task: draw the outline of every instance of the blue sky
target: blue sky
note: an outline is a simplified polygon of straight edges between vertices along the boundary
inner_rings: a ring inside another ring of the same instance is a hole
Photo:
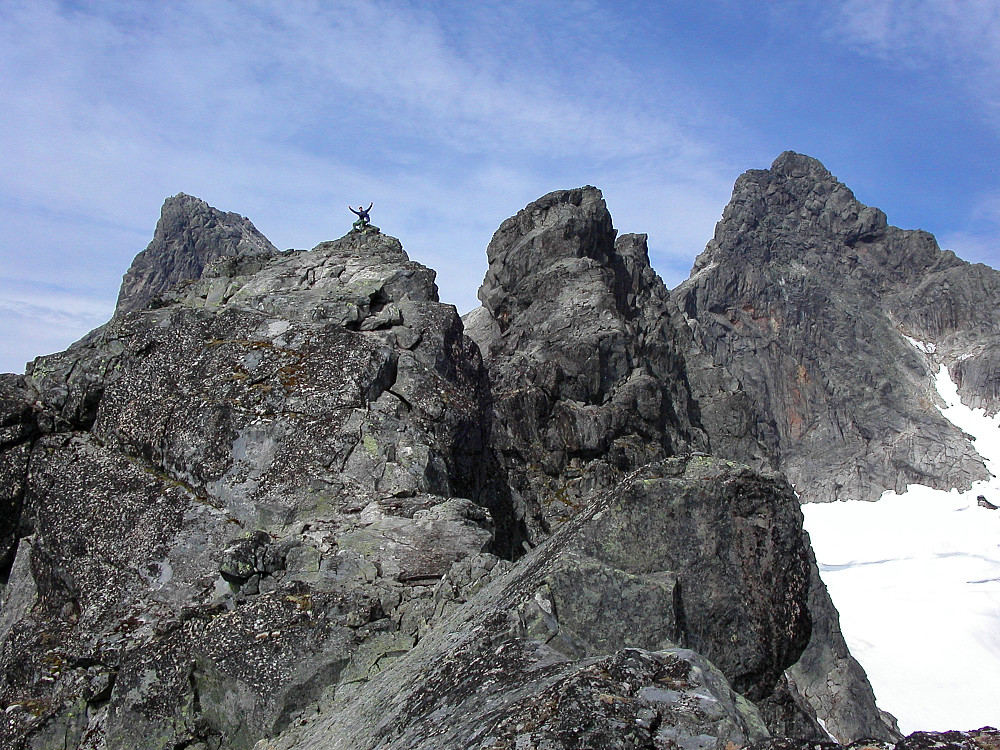
[[[670,287],[680,282],[711,235],[738,174],[767,166],[785,148],[817,156],[865,202],[882,208],[896,226],[932,230],[942,244],[967,259],[1000,267],[1000,5],[994,0],[828,0],[605,2],[593,0],[475,2],[194,0],[148,2],[5,0],[0,5],[0,332],[0,371],[21,371],[27,359],[62,348],[109,317],[124,270],[150,239],[164,197],[183,191],[249,217],[279,248],[307,248],[347,232],[353,219],[346,205],[374,201],[373,222],[401,240],[412,258],[437,269],[442,299],[465,311],[475,306],[489,238],[502,220],[547,191],[589,184],[602,188],[619,232],[647,232],[654,265]]]

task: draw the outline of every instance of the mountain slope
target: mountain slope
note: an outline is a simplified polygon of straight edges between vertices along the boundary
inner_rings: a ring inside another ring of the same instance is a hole
[[[725,366],[749,394],[774,436],[775,459],[805,500],[875,499],[886,489],[903,490],[908,483],[919,482],[939,488],[964,487],[987,476],[985,467],[965,436],[938,413],[932,373],[906,336],[941,342],[941,353],[959,377],[964,398],[996,410],[996,346],[1000,325],[1000,274],[983,266],[973,266],[940,249],[930,234],[891,227],[880,210],[864,206],[815,159],[786,151],[769,170],[751,170],[740,177],[712,241],[696,261],[691,277],[672,293],[701,350],[716,364]]]

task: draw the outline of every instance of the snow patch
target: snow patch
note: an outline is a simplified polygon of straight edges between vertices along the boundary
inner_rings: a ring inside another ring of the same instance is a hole
[[[965,729],[1000,723],[1000,511],[977,506],[978,495],[1000,506],[1000,416],[988,417],[983,410],[964,407],[946,368],[941,366],[934,382],[946,405],[941,414],[971,436],[992,477],[964,492],[935,490],[921,485],[910,485],[902,496],[888,490],[878,502],[849,501],[825,504],[806,504],[802,508],[823,577],[841,617],[841,626],[851,652],[867,671],[880,707],[897,716],[901,731]],[[906,337],[919,350],[933,354],[935,346]]]
[[[920,351],[928,354],[932,354],[936,352],[936,344],[929,342],[923,342],[903,334],[903,337],[912,345]]]

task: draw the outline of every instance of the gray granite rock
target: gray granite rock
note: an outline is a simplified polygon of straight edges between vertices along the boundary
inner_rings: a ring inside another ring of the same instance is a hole
[[[261,741],[257,750],[322,748],[639,747],[723,748],[743,745],[768,735],[756,708],[729,685],[738,683],[750,696],[768,693],[786,666],[796,659],[808,635],[806,550],[797,529],[801,521],[798,505],[786,483],[728,462],[698,457],[669,459],[633,473],[616,489],[600,494],[508,573],[492,580],[389,670],[354,693],[321,701],[320,711],[273,741]],[[697,649],[699,653],[678,648],[678,642]],[[714,654],[714,667],[703,654]]]
[[[1000,730],[987,726],[978,729],[963,731],[920,731],[894,742],[879,740],[860,740],[847,745],[848,750],[993,750],[1000,745]],[[842,746],[832,742],[805,741],[792,738],[769,738],[752,744],[749,750],[836,750]]]
[[[278,251],[246,218],[234,213],[219,211],[198,198],[181,193],[166,200],[151,243],[145,250],[137,255],[123,279],[116,310],[123,312],[145,309],[158,295],[180,282],[199,278],[204,267],[217,258],[233,256],[270,256]]]
[[[0,742],[5,748],[244,748],[286,726],[323,694],[357,689],[413,646],[435,618],[435,587],[453,567],[494,547],[495,525],[487,506],[498,502],[488,453],[487,382],[475,345],[465,336],[455,308],[438,303],[433,272],[408,260],[398,241],[374,231],[345,237],[307,252],[277,253],[243,221],[182,196],[168,201],[153,242],[137,261],[116,317],[63,353],[34,360],[25,376],[0,379],[3,586],[0,607],[3,721]]]
[[[942,417],[933,380],[939,366],[948,366],[966,404],[997,410],[1000,273],[967,263],[940,249],[930,234],[892,228],[880,210],[863,205],[815,159],[787,151],[767,170],[752,170],[740,177],[712,241],[696,261],[691,277],[671,293],[678,309],[678,328],[691,332],[685,351],[689,377],[714,451],[753,463],[762,454],[787,474],[803,500],[876,499],[886,489],[902,490],[915,481],[941,488],[964,487],[986,475],[984,464],[965,434]],[[817,713],[837,740],[848,742],[864,737],[898,738],[893,722],[877,710],[866,677],[843,641],[835,609],[815,569],[810,605],[816,627],[802,661],[787,673],[792,698]]]
[[[968,316],[990,321],[998,315],[994,304],[976,313],[963,312],[977,307],[964,297],[1000,288],[1000,275],[975,268],[938,249],[930,234],[891,228],[880,210],[863,205],[815,159],[786,151],[768,170],[751,170],[740,177],[712,241],[696,261],[691,277],[672,293],[699,348],[712,364],[726,367],[754,403],[780,466],[806,501],[877,498],[885,489],[903,490],[908,483],[918,482],[941,488],[967,485],[986,476],[984,465],[964,434],[940,415],[932,380],[936,367],[903,336],[939,342],[968,329]]]
[[[895,718],[877,707],[874,694],[864,669],[851,654],[841,631],[838,612],[820,576],[815,557],[810,548],[810,582],[809,607],[813,628],[809,643],[799,660],[785,672],[789,695],[808,712],[822,718],[825,733],[845,745],[864,739],[895,741],[901,737]],[[788,731],[789,736],[802,736]]]
[[[484,306],[466,316],[467,330],[480,346],[489,371],[493,401],[492,441],[525,521],[527,537],[536,544],[577,511],[589,493],[614,485],[624,473],[659,458],[708,446],[698,422],[666,304],[670,295],[649,265],[644,235],[626,235],[618,240],[600,191],[592,186],[545,195],[501,224],[487,249],[489,268],[478,295]]]
[[[30,394],[22,377],[10,374],[0,375],[0,580],[4,579],[13,562],[20,533],[20,520],[32,440],[38,436],[39,429]]]
[[[235,750],[255,747],[650,747],[733,750],[780,731],[816,741],[821,720],[844,741],[881,725],[863,674],[855,672],[801,532],[801,515],[789,484],[766,468],[804,472],[849,457],[853,437],[825,456],[804,441],[789,447],[791,416],[819,403],[830,415],[870,384],[864,367],[848,378],[762,388],[786,363],[781,335],[831,309],[832,332],[806,334],[828,344],[849,329],[859,303],[839,286],[826,308],[806,293],[773,292],[768,275],[784,241],[809,249],[780,266],[787,277],[804,256],[812,265],[796,284],[822,277],[833,245],[857,250],[861,290],[877,276],[906,334],[939,343],[937,356],[962,380],[962,395],[992,406],[997,378],[991,342],[958,356],[993,324],[990,311],[966,312],[974,295],[992,293],[993,275],[969,275],[919,236],[896,231],[804,156],[784,155],[772,171],[746,176],[695,276],[672,297],[650,267],[644,235],[617,236],[599,190],[552,192],[502,224],[491,243],[481,307],[465,318],[438,300],[433,271],[409,260],[398,241],[373,227],[305,251],[278,252],[244,219],[183,195],[168,200],[153,240],[127,274],[115,318],[62,353],[36,359],[23,376],[0,376],[0,741],[4,748]],[[929,261],[924,276],[960,290],[929,307],[918,304],[907,263],[877,256],[902,247]],[[892,388],[925,388],[935,361],[896,333],[896,354],[906,373],[885,375]],[[724,291],[764,293],[771,317],[724,306]],[[940,452],[961,477],[974,476],[977,463],[945,434]],[[723,253],[734,253],[725,279],[716,270]],[[876,390],[890,412],[897,390]],[[874,461],[906,447],[889,440]],[[931,413],[901,409],[897,421]]]

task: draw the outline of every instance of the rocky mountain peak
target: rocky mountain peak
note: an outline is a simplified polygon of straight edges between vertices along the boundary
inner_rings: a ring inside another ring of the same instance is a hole
[[[574,513],[580,497],[600,487],[613,486],[625,473],[657,458],[708,446],[696,416],[670,314],[669,293],[649,264],[645,235],[625,235],[619,239],[600,191],[592,186],[550,193],[503,222],[488,247],[489,270],[479,291],[483,306],[465,317],[467,332],[479,345],[490,375],[494,404],[494,442],[525,515],[529,539],[536,544]]]
[[[235,256],[271,256],[279,251],[245,217],[213,208],[204,201],[182,192],[165,200],[152,240],[144,251],[138,254],[123,279],[116,308],[119,313],[144,309],[157,295],[181,281],[199,278],[205,266],[217,258]]]
[[[804,534],[798,501],[788,481],[761,466],[780,465],[810,500],[862,495],[933,469],[941,483],[965,480],[981,468],[963,437],[936,419],[927,382],[933,363],[902,335],[939,331],[939,351],[958,360],[970,319],[977,337],[999,330],[994,313],[967,311],[977,294],[996,299],[1000,281],[939,251],[930,236],[891,228],[813,159],[787,151],[768,169],[744,174],[694,277],[671,294],[650,265],[645,234],[617,234],[600,191],[590,186],[549,193],[503,222],[490,244],[480,307],[463,319],[439,299],[433,271],[409,259],[398,240],[373,227],[303,250],[279,252],[245,219],[183,194],[167,199],[152,241],[127,273],[115,318],[64,352],[36,359],[23,377],[0,376],[0,743],[4,748],[290,750],[315,748],[652,747],[746,748],[774,733],[798,738],[753,747],[809,748],[828,731],[843,741],[897,735],[879,716],[867,680],[848,652]],[[993,376],[996,346],[960,360],[967,391]]]
[[[960,431],[944,419],[934,406],[933,366],[903,335],[943,344],[951,333],[965,328],[977,305],[926,304],[931,293],[913,293],[927,283],[935,296],[989,294],[983,276],[966,272],[967,264],[940,250],[931,234],[889,226],[881,210],[863,205],[815,159],[786,151],[769,170],[751,170],[740,177],[713,238],[696,262],[692,276],[672,293],[714,363],[729,368],[755,400],[763,422],[772,425],[778,438],[775,452],[779,465],[810,500],[875,499],[886,489],[901,491],[911,481],[946,487],[966,484],[985,475],[982,462]],[[980,316],[994,315],[992,306]]]
[[[479,291],[479,298],[503,331],[507,327],[511,316],[528,305],[547,269],[557,264],[571,264],[578,259],[589,258],[600,264],[607,264],[613,252],[616,233],[600,190],[591,186],[552,192],[529,204],[514,216],[504,221],[494,235],[487,249],[489,268]]]
[[[789,150],[781,153],[772,163],[770,171],[791,178],[804,178],[809,177],[815,181],[836,182],[836,179],[822,163],[816,158]]]
[[[736,182],[731,200],[716,228],[715,237],[695,263],[694,273],[713,262],[729,264],[742,263],[753,265],[774,260],[796,261],[808,252],[850,256],[855,244],[875,242],[886,233],[888,226],[884,212],[858,202],[852,191],[839,181],[816,159],[787,150],[777,158],[769,170],[751,170],[743,174]],[[746,242],[751,237],[778,239],[786,237],[795,238],[789,242]]]

